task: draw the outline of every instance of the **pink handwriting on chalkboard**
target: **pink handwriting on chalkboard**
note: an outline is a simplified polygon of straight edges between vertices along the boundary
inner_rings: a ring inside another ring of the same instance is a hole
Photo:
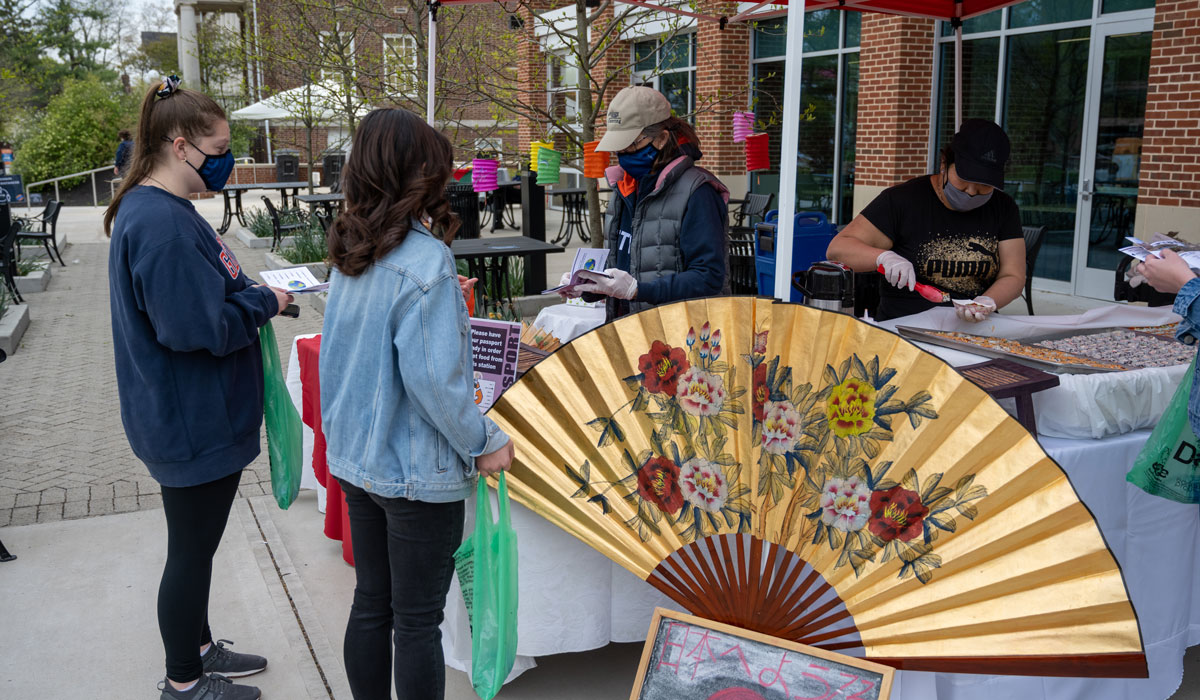
[[[695,659],[691,676],[693,680],[696,676],[697,671],[701,663],[708,661],[716,661],[717,659],[709,644],[710,639],[715,641],[716,638],[709,630],[705,629],[702,636],[693,649],[691,653],[687,654],[687,658]],[[708,658],[704,658],[704,652],[707,652]]]
[[[660,669],[664,666],[672,668],[678,676],[679,662],[671,662],[670,660],[672,653],[671,648],[675,647],[680,649],[680,660],[682,660],[686,647],[688,636],[691,630],[691,626],[685,623],[671,621],[667,625],[666,632],[666,636],[663,643],[663,649],[656,670]],[[684,637],[682,642],[675,642],[671,641],[675,627],[682,628]]]
[[[828,700],[833,697],[834,692],[828,681],[821,677],[804,671],[801,676],[812,679],[822,684],[825,688],[825,692],[818,696],[792,696],[794,700]],[[816,670],[825,671],[831,670],[828,668],[810,664],[809,668]]]
[[[875,686],[875,682],[864,678],[859,678],[867,687],[857,692],[852,695],[848,696],[847,700],[869,700],[866,694],[873,690]]]
[[[783,667],[790,662],[787,658],[787,652],[784,652],[778,668],[774,669],[768,668],[764,668],[759,674],[758,680],[761,685],[766,688],[770,688],[774,686],[777,681],[780,684],[785,695],[790,698],[790,693],[786,682],[783,678],[782,673]],[[762,677],[768,673],[774,674],[770,683],[766,682]]]
[[[720,655],[722,657],[736,651],[743,668],[748,677],[753,678],[753,676],[746,658],[741,648],[741,644],[737,644]]]

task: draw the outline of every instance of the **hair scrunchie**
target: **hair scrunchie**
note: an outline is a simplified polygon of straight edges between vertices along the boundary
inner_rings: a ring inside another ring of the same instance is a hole
[[[178,76],[173,75],[163,78],[159,88],[156,92],[157,97],[162,98],[166,98],[171,96],[178,90],[181,80]]]

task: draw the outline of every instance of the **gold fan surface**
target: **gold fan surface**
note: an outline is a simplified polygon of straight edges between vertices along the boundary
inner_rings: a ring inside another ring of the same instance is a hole
[[[598,328],[557,350],[508,390],[488,414],[516,440],[517,450],[508,485],[514,498],[699,614],[808,643],[856,633],[868,657],[909,668],[1035,673],[1070,667],[1063,675],[1142,675],[1145,667],[1138,624],[1120,570],[1089,513],[1063,472],[1028,433],[987,395],[941,360],[894,334],[841,314],[751,297],[722,297],[661,306]],[[781,565],[780,551],[816,573],[757,584]],[[830,587],[843,608],[805,609]],[[996,658],[1031,662],[1025,666],[995,662]],[[814,593],[789,589],[814,582]]]

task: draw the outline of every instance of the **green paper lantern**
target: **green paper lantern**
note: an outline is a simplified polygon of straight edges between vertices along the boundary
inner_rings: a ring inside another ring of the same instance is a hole
[[[562,154],[550,148],[543,147],[538,149],[537,158],[538,165],[536,181],[538,185],[550,185],[559,183]]]

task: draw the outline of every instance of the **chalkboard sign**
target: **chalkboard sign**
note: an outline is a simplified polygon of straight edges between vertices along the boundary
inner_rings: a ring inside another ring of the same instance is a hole
[[[657,608],[655,612],[631,697],[635,700],[888,700],[895,669],[874,663],[723,624]]]

